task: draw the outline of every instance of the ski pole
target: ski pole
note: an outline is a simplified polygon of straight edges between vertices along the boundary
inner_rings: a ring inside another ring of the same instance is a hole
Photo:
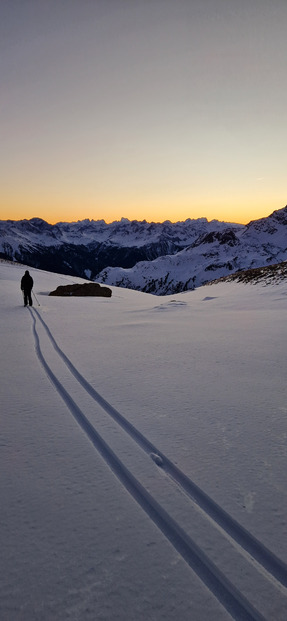
[[[32,293],[38,305],[39,307],[40,305],[40,304],[33,290],[32,289]]]

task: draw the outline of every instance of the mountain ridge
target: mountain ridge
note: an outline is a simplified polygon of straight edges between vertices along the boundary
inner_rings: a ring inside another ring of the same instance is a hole
[[[133,267],[140,261],[146,260],[150,261],[164,255],[176,253],[193,243],[199,236],[215,230],[219,231],[231,225],[215,220],[208,222],[206,218],[202,218],[195,220],[188,219],[184,222],[172,223],[168,221],[161,223],[150,223],[146,221],[129,221],[125,219],[108,224],[102,220],[96,221],[85,220],[71,223],[59,223],[52,225],[39,218],[33,218],[29,220],[12,221],[14,220],[0,221],[0,257],[15,260],[41,269],[89,278],[94,280],[101,270],[109,266],[129,268]],[[231,226],[238,230],[242,225],[235,224]]]
[[[252,221],[247,225],[235,230],[231,227],[221,231],[212,231],[199,237],[194,243],[172,256],[161,257],[149,263],[145,262],[138,264],[133,268],[128,270],[121,268],[107,268],[99,274],[100,281],[112,285],[116,285],[163,295],[191,289],[202,285],[231,273],[281,262],[287,259],[287,206],[282,209],[274,211],[270,216]]]
[[[279,284],[287,279],[287,260],[279,263],[257,268],[252,268],[234,273],[230,275],[206,283],[207,286],[223,282],[237,282],[247,284],[257,284],[259,283],[264,285],[275,284]]]
[[[246,225],[224,222],[202,218],[174,223],[167,221],[160,223],[122,219],[108,224],[103,220],[85,220],[69,223],[62,222],[52,225],[39,218],[16,221],[0,221],[0,257],[49,271],[78,276],[111,285],[120,286],[162,295],[191,289],[231,273],[287,260],[287,206],[273,212],[267,217],[251,221]]]

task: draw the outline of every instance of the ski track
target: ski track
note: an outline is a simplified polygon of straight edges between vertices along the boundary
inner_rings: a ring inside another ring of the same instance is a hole
[[[56,342],[49,328],[42,318],[38,311],[34,310],[51,340],[53,346],[73,375],[85,390],[129,435],[145,452],[149,454],[153,461],[167,473],[210,518],[242,548],[246,551],[269,573],[285,587],[287,587],[287,566],[258,540],[242,526],[214,501],[188,477],[144,436],[121,414],[103,398],[79,372],[60,348]]]
[[[144,436],[121,414],[100,395],[79,372],[58,345],[49,328],[37,310],[29,308],[33,323],[36,355],[52,383],[75,419],[108,465],[127,490],[167,538],[177,551],[236,621],[264,621],[264,617],[255,609],[241,593],[223,574],[192,539],[133,475],[100,435],[55,375],[43,355],[37,330],[37,318],[41,322],[54,349],[66,365],[74,377],[86,391],[129,435],[153,460],[201,509],[215,523],[244,550],[248,552],[255,560],[283,586],[287,587],[287,566],[218,505]]]

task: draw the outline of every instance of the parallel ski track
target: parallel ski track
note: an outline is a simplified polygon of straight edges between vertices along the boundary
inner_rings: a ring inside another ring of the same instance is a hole
[[[266,555],[270,566],[272,575],[277,578],[279,567],[282,585],[285,570],[285,579],[287,574],[285,565],[248,533],[187,477],[114,408],[100,396],[77,370],[57,344],[50,330],[37,310],[28,308],[33,320],[33,330],[36,354],[52,383],[75,419],[108,465],[127,490],[167,538],[177,551],[236,621],[264,621],[264,618],[233,585],[180,526],[152,496],[125,466],[93,426],[52,371],[42,352],[36,324],[36,315],[45,329],[53,346],[74,376],[86,390],[129,434],[147,452],[159,456],[162,462],[161,466],[201,507],[209,515],[230,534],[235,529],[237,535],[233,538],[238,542],[243,537],[246,549],[246,535],[256,542],[256,547],[261,549],[260,556],[264,557],[266,566]]]
[[[145,452],[154,457],[159,457],[155,461],[188,495],[194,502],[238,544],[246,551],[270,574],[285,587],[287,587],[287,565],[267,548],[214,501],[186,475],[121,414],[101,396],[79,372],[58,345],[49,328],[37,310],[34,309],[47,334],[54,348],[69,369],[72,374],[86,391],[130,436]]]

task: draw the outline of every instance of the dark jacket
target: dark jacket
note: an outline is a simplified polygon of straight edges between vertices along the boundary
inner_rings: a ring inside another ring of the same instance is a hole
[[[23,290],[25,292],[31,292],[33,285],[33,279],[30,275],[28,270],[27,270],[21,280],[21,290]]]

